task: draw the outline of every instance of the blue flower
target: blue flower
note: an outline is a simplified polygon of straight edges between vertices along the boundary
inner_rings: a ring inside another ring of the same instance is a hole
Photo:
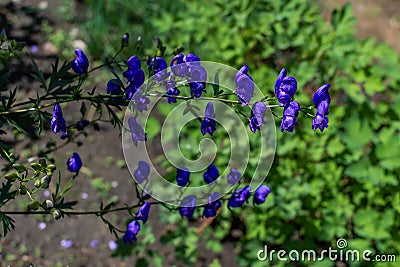
[[[231,208],[237,207],[241,207],[249,198],[251,194],[250,191],[250,186],[246,186],[246,187],[238,189],[235,193],[234,192],[228,202],[228,207],[233,207]]]
[[[204,207],[203,215],[201,216],[208,218],[216,216],[217,211],[221,208],[222,204],[221,200],[218,198],[220,198],[220,194],[218,192],[214,192],[210,197],[208,202]]]
[[[297,89],[297,82],[295,78],[290,76],[286,76],[287,72],[285,68],[283,68],[278,76],[277,80],[276,80],[274,88],[274,92],[281,106],[286,106],[292,99]]]
[[[128,120],[129,127],[132,132],[132,140],[135,146],[137,146],[139,140],[140,141],[146,141],[147,139],[146,133],[144,133],[142,126],[138,123],[135,117],[130,117]]]
[[[136,219],[139,220],[140,220],[144,223],[143,224],[147,222],[150,209],[150,204],[151,203],[145,202],[141,208],[139,210],[136,215]]]
[[[176,96],[180,95],[180,91],[175,87],[176,83],[175,81],[168,80],[167,82],[166,80],[167,93],[166,93],[167,95]],[[177,101],[178,100],[174,97],[166,97],[167,102],[170,103],[176,103]]]
[[[120,81],[117,79],[110,79],[107,84],[107,94],[116,95],[122,94],[121,86],[120,85]]]
[[[195,64],[192,61],[192,64],[189,69],[188,79],[190,90],[191,95],[193,95],[198,98],[202,95],[204,89],[205,89],[207,78],[207,73],[204,67],[199,64],[201,63]]]
[[[204,182],[207,184],[209,184],[215,181],[219,176],[219,172],[218,170],[214,164],[210,164],[207,169],[207,171],[203,174]]]
[[[267,108],[263,102],[256,102],[252,107],[250,122],[249,127],[250,125],[250,129],[254,134],[258,128],[259,131],[260,129],[261,131],[262,124],[266,124],[266,122],[264,119]]]
[[[241,176],[242,176],[240,172],[233,168],[232,169],[231,167],[230,172],[227,177],[228,183],[228,184],[232,186],[236,184],[241,178]]]
[[[187,66],[191,67],[195,65],[200,65],[200,59],[197,55],[193,54],[186,54],[183,59],[183,60],[187,65]]]
[[[184,55],[182,54],[178,54],[172,58],[170,65],[172,73],[177,76],[182,77],[186,76],[188,72],[188,67],[184,60]]]
[[[216,125],[214,107],[212,103],[210,102],[209,102],[206,107],[205,112],[205,119],[202,121],[201,126],[201,131],[204,136],[207,132],[208,133],[211,135],[216,131]]]
[[[179,209],[179,212],[181,216],[190,219],[192,218],[194,213],[196,202],[196,196],[194,195],[187,195],[181,202]]]
[[[141,64],[140,60],[137,56],[133,56],[129,58],[127,62],[128,68],[129,69],[124,72],[123,71],[123,75],[127,80],[126,95],[126,99],[130,100],[139,88],[143,85],[145,77],[144,72],[141,68]]]
[[[286,106],[285,107],[283,112],[283,116],[280,129],[282,133],[285,130],[289,132],[293,132],[294,126],[298,126],[298,121],[297,123],[296,119],[299,114],[300,106],[297,101],[292,101]]]
[[[135,219],[128,224],[127,229],[123,237],[123,242],[126,244],[132,244],[132,242],[137,240],[136,236],[140,230],[140,225]]]
[[[136,91],[133,96],[133,103],[135,108],[138,112],[142,112],[145,110],[147,110],[147,106],[150,102],[149,98],[148,98],[145,96],[143,96],[141,91],[140,89]]]
[[[238,72],[235,77],[235,83],[236,87],[235,92],[238,96],[239,100],[242,104],[242,106],[248,105],[254,93],[254,83],[252,78],[248,74],[248,65],[244,65]]]
[[[64,117],[63,116],[62,110],[59,104],[57,102],[54,106],[53,111],[53,116],[51,122],[51,128],[53,132],[53,133],[57,134],[56,133],[60,132],[60,138],[64,139],[68,137],[69,135]]]
[[[313,99],[313,103],[314,105],[317,109],[316,115],[312,122],[312,128],[314,131],[319,128],[322,133],[324,129],[328,127],[328,123],[329,121],[328,117],[329,111],[328,111],[331,99],[330,98],[329,92],[330,84],[326,84],[322,86],[315,92]]]
[[[185,168],[178,168],[177,170],[176,179],[179,186],[183,186],[182,187],[187,185],[189,181],[190,177],[190,172]]]
[[[143,182],[143,181],[147,179],[150,172],[150,167],[148,163],[144,161],[139,161],[138,163],[138,167],[135,171],[134,173],[134,177],[137,183],[139,184]]]
[[[135,55],[133,56],[132,56],[127,60],[127,64],[129,69],[140,69],[141,67],[141,65],[140,58]]]
[[[88,59],[82,50],[78,49],[76,49],[75,52],[76,56],[74,60],[72,62],[72,68],[75,73],[80,76],[81,75],[86,72],[87,72],[89,65],[89,61]]]
[[[270,188],[266,185],[260,185],[256,190],[254,194],[253,200],[253,204],[260,204],[264,203],[266,198],[270,193],[271,192]]]
[[[155,60],[155,64],[154,62],[154,58],[151,59],[149,66],[149,72],[154,71],[154,80],[158,83],[163,81],[167,78],[168,74],[166,68],[167,70],[167,64],[165,60],[161,57],[156,57]]]
[[[69,172],[79,172],[79,171],[82,166],[82,162],[80,157],[78,153],[74,152],[72,156],[67,160],[67,168]]]

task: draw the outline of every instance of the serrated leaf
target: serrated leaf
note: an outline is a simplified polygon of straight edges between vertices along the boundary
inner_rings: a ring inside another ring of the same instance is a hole
[[[32,65],[34,72],[35,73],[30,75],[35,79],[41,83],[40,88],[42,88],[46,90],[44,91],[48,91],[47,84],[46,86],[46,81],[42,72],[39,68],[34,59],[32,59]]]

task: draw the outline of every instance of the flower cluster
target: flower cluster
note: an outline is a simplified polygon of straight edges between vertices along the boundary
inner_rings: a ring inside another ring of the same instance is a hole
[[[147,222],[149,213],[150,211],[150,203],[146,202],[143,205],[136,214],[135,219],[131,221],[128,225],[125,233],[123,237],[123,242],[127,244],[132,244],[132,242],[137,240],[136,236],[139,232],[141,228],[141,227],[138,221],[142,221],[143,225]]]

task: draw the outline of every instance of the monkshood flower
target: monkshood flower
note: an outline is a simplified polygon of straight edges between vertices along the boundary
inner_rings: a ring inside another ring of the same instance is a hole
[[[180,95],[180,92],[176,86],[175,88],[176,82],[174,81],[168,80],[166,83],[167,91],[166,95],[176,96]],[[166,97],[166,101],[169,103],[176,103],[177,101],[178,100],[174,97]]]
[[[74,72],[79,76],[87,72],[89,65],[89,61],[87,57],[82,50],[78,49],[76,49],[75,52],[76,56],[74,60],[72,61],[72,65],[71,65]]]
[[[297,89],[297,82],[295,78],[290,76],[286,76],[287,72],[285,68],[283,68],[278,76],[274,86],[274,92],[281,106],[285,106],[290,102],[294,95]]]
[[[183,186],[182,187],[187,185],[189,181],[190,177],[190,172],[185,168],[178,168],[177,170],[176,179],[179,186]]]
[[[314,105],[317,109],[316,115],[312,122],[312,128],[314,131],[319,128],[322,133],[324,129],[328,127],[328,123],[329,121],[328,117],[329,111],[328,111],[331,99],[328,91],[330,87],[330,84],[326,84],[322,86],[315,92],[313,99],[313,103]]]
[[[193,95],[197,98],[199,98],[202,94],[206,86],[207,77],[207,73],[204,67],[199,64],[195,64],[191,62],[192,65],[190,67],[188,76],[188,80],[190,88],[190,92],[192,96]]]
[[[219,176],[219,172],[218,170],[214,164],[210,164],[207,169],[207,171],[203,174],[204,182],[207,184],[209,184],[215,181]]]
[[[208,133],[211,135],[216,131],[216,125],[214,107],[212,103],[210,102],[209,102],[206,107],[205,112],[205,117],[201,124],[201,131],[204,136],[207,132]]]
[[[150,99],[145,96],[143,96],[141,91],[140,89],[136,91],[133,96],[133,103],[135,108],[138,112],[142,112],[145,110],[147,110],[147,106],[150,102]]]
[[[138,163],[138,167],[135,171],[134,173],[134,177],[137,183],[141,183],[148,178],[148,176],[150,172],[150,167],[148,163],[144,161],[139,161]]]
[[[187,75],[188,71],[188,66],[187,66],[185,61],[184,60],[184,55],[182,54],[178,54],[172,58],[170,65],[172,73],[177,76],[179,77],[183,77]]]
[[[121,89],[120,82],[118,79],[110,79],[107,84],[107,94],[116,95],[122,94],[123,93]]]
[[[237,207],[241,207],[249,198],[251,194],[250,191],[250,186],[246,186],[246,187],[238,189],[231,197],[228,202],[228,207],[233,207],[231,208]]]
[[[144,223],[143,224],[147,222],[150,209],[150,204],[151,203],[145,202],[141,208],[139,210],[136,215],[136,219],[139,220],[140,220]]]
[[[137,146],[139,140],[140,141],[146,141],[147,139],[146,133],[144,133],[142,126],[138,123],[135,117],[130,117],[128,120],[129,127],[132,132],[132,140],[135,146]]]
[[[153,74],[154,80],[158,83],[164,81],[168,76],[167,70],[166,70],[168,66],[167,65],[166,61],[161,57],[156,57],[155,60],[152,58],[149,65],[149,72],[154,71],[154,76]]]
[[[64,139],[68,137],[69,135],[64,117],[63,116],[62,110],[59,104],[57,102],[54,106],[53,111],[53,116],[51,122],[51,128],[53,132],[53,133],[57,134],[56,133],[60,132],[60,138]]]
[[[222,204],[221,200],[219,199],[220,195],[218,192],[214,192],[210,197],[208,202],[204,207],[203,215],[201,216],[208,218],[216,216],[217,211],[221,208]]]
[[[124,72],[123,73],[123,77],[125,77],[128,81],[126,89],[126,99],[130,100],[138,89],[143,85],[145,78],[144,72],[141,68],[141,64],[140,60],[137,56],[133,56],[129,58],[127,62],[128,68],[129,69]]]
[[[190,219],[192,218],[194,213],[196,202],[196,196],[194,195],[188,195],[181,201],[181,205],[178,209],[181,216]]]
[[[264,203],[266,198],[270,193],[271,192],[270,188],[266,185],[260,185],[256,190],[254,194],[253,200],[253,204],[260,204]]]
[[[235,77],[235,83],[236,87],[235,92],[238,96],[239,101],[242,103],[242,106],[248,105],[254,93],[254,83],[252,78],[248,74],[248,65],[244,65],[238,72]]]
[[[62,239],[60,242],[61,247],[64,247],[62,248],[68,249],[72,247],[73,246],[73,242],[70,240],[66,239]]]
[[[78,153],[74,152],[72,156],[67,160],[67,168],[69,172],[78,172],[82,166],[82,162],[80,157]]]
[[[183,60],[186,64],[187,66],[191,67],[195,65],[200,65],[200,59],[197,55],[193,54],[186,54],[183,59]]]
[[[264,119],[267,108],[263,102],[257,102],[252,106],[250,122],[249,127],[250,125],[250,129],[254,134],[256,131],[257,130],[261,130],[262,124],[266,124],[266,122]]]
[[[128,224],[127,229],[123,237],[123,242],[126,244],[132,244],[134,240],[135,241],[137,240],[136,236],[140,230],[140,225],[135,219]]]
[[[228,183],[228,184],[232,186],[236,184],[241,178],[241,176],[242,176],[240,172],[233,168],[232,169],[231,167],[230,172],[227,177]]]
[[[286,106],[285,107],[283,112],[283,116],[280,129],[282,133],[285,130],[289,132],[293,132],[294,126],[298,126],[298,121],[297,123],[296,119],[299,114],[300,106],[297,101],[292,101]]]

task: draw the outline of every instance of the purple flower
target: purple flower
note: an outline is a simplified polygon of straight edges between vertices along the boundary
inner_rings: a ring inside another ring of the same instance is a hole
[[[179,186],[183,186],[182,187],[187,185],[189,181],[190,177],[190,172],[185,168],[178,168],[177,170],[176,179]]]
[[[188,67],[186,63],[184,61],[184,55],[182,54],[178,54],[172,58],[170,65],[172,73],[177,76],[182,77],[186,76],[188,72]]]
[[[88,59],[82,50],[78,49],[76,49],[75,52],[76,56],[74,60],[72,61],[72,65],[71,65],[74,72],[79,76],[86,72],[87,72],[89,65],[89,61]]]
[[[136,215],[136,219],[139,220],[140,220],[144,223],[143,224],[147,222],[150,209],[150,203],[146,202],[144,204],[139,210]]]
[[[167,70],[167,64],[165,60],[161,57],[156,57],[155,60],[155,64],[154,62],[154,58],[151,59],[149,66],[149,72],[154,71],[154,80],[158,83],[165,80],[167,78],[168,74],[166,68]]]
[[[237,207],[241,207],[244,203],[245,201],[246,203],[251,194],[250,191],[250,186],[246,186],[246,187],[238,189],[231,197],[228,202],[228,207],[233,207],[231,208]]]
[[[242,176],[240,172],[233,168],[232,169],[231,167],[230,172],[227,177],[228,183],[228,184],[232,186],[236,184],[241,178],[241,176]]]
[[[126,95],[126,99],[130,100],[139,88],[143,85],[145,77],[144,75],[144,71],[141,69],[134,69],[124,72],[124,76],[128,77],[128,83],[125,91]]]
[[[137,183],[139,184],[143,182],[143,181],[147,179],[150,172],[150,167],[148,163],[144,161],[139,161],[138,163],[138,167],[135,171],[134,173],[134,177]]]
[[[79,171],[82,166],[82,162],[80,157],[78,153],[74,152],[72,156],[67,161],[67,168],[69,172],[79,172]]]
[[[129,69],[140,69],[141,67],[141,65],[140,58],[135,55],[133,56],[132,56],[127,60],[127,64]]]
[[[122,94],[121,86],[120,85],[120,81],[117,79],[110,79],[107,84],[107,94],[116,95]]]
[[[181,202],[179,209],[179,212],[181,216],[190,219],[192,218],[194,213],[196,202],[196,196],[194,195],[187,195]]]
[[[235,83],[236,87],[235,92],[238,96],[239,100],[242,104],[242,106],[248,105],[254,93],[254,83],[252,79],[248,74],[248,65],[244,65],[238,72],[236,75],[235,79]]]
[[[285,107],[283,112],[283,116],[281,124],[281,133],[285,130],[289,132],[293,132],[294,126],[297,126],[298,124],[296,120],[297,117],[299,113],[300,107],[300,106],[297,101],[292,101],[286,106]]]
[[[210,197],[208,202],[204,207],[203,215],[201,216],[208,218],[216,216],[217,211],[221,208],[222,204],[221,200],[219,199],[220,195],[218,192],[214,192]]]
[[[266,124],[266,122],[264,119],[267,108],[263,102],[256,102],[253,106],[252,108],[250,122],[249,127],[250,125],[250,129],[254,134],[258,128],[259,131],[260,129],[261,131],[262,124]]]
[[[200,65],[200,59],[197,55],[193,54],[186,54],[183,59],[183,60],[187,65],[187,66],[191,67],[195,65]]]
[[[269,187],[266,185],[260,185],[256,190],[254,194],[253,200],[253,204],[260,204],[264,203],[266,198],[271,191]]]
[[[285,106],[290,102],[294,95],[297,89],[297,82],[295,78],[290,76],[286,76],[287,72],[285,68],[283,68],[278,76],[277,80],[276,80],[274,88],[274,92],[281,106]]]
[[[93,240],[90,242],[90,246],[94,248],[97,247],[98,247],[99,243],[97,240]]]
[[[128,224],[127,229],[123,237],[123,242],[126,244],[132,244],[132,242],[137,240],[136,236],[140,230],[140,225],[135,219]]]
[[[61,248],[62,247],[66,249],[68,249],[72,247],[73,246],[73,242],[71,240],[63,239],[60,241]]]
[[[118,244],[113,240],[111,240],[108,242],[108,246],[110,250],[116,250],[118,248]]]
[[[60,138],[64,139],[68,137],[69,135],[64,117],[63,116],[62,110],[59,104],[57,102],[54,106],[53,111],[53,116],[51,122],[51,128],[53,132],[53,133],[57,134],[56,133],[60,132]]]
[[[145,96],[143,96],[141,91],[140,89],[136,91],[133,96],[133,103],[135,108],[138,112],[142,112],[145,110],[147,110],[147,106],[150,102],[149,98],[148,98]]]
[[[147,140],[146,133],[144,133],[142,126],[138,123],[135,117],[130,117],[128,120],[129,127],[132,132],[132,140],[135,146],[137,146],[139,140],[140,141],[145,141]]]
[[[218,170],[214,164],[210,164],[207,169],[207,171],[203,174],[204,182],[207,184],[209,184],[215,181],[219,176],[219,172]]]
[[[201,126],[201,131],[204,136],[207,132],[208,133],[211,135],[216,131],[216,125],[214,108],[213,104],[210,102],[209,102],[206,107],[205,112],[205,119],[202,121]]]
[[[167,82],[166,80],[167,93],[166,93],[167,95],[176,96],[180,95],[180,91],[179,91],[176,86],[175,88],[176,82],[168,80]],[[167,102],[170,103],[176,103],[177,101],[177,99],[173,97],[166,97]]]
[[[317,109],[316,115],[312,122],[312,128],[314,131],[319,128],[322,133],[324,129],[328,127],[328,123],[329,121],[328,117],[329,111],[328,111],[331,99],[328,91],[330,87],[330,84],[326,84],[322,86],[315,92],[313,99],[313,103],[314,105]]]
[[[189,70],[188,79],[190,88],[190,92],[192,96],[193,95],[197,98],[201,96],[206,85],[207,77],[207,73],[204,67],[199,64],[194,64],[192,63]]]

